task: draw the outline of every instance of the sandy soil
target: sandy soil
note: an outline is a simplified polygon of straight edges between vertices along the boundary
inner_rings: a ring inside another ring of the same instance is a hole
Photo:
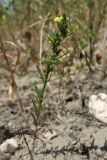
[[[88,72],[87,68],[78,72],[75,67],[71,67],[70,77],[68,79],[65,75],[62,85],[59,90],[59,79],[57,75],[53,77],[48,86],[47,97],[45,101],[45,109],[43,117],[43,121],[42,126],[35,139],[33,135],[24,135],[29,145],[30,150],[32,151],[33,159],[36,160],[54,160],[52,159],[61,160],[78,160],[87,159],[94,160],[98,159],[100,160],[107,159],[107,146],[106,142],[107,136],[107,128],[106,124],[101,123],[88,113],[88,104],[89,96],[94,93],[101,93],[99,92],[107,93],[107,78],[101,80],[102,71],[98,70],[92,74]],[[0,73],[0,126],[9,127],[9,129],[21,127],[22,125],[25,126],[29,124],[33,129],[34,127],[32,117],[28,118],[29,113],[32,106],[31,97],[35,96],[34,95],[34,88],[33,84],[36,82],[41,85],[35,71],[35,65],[31,65],[23,74],[17,74],[16,79],[19,94],[26,111],[23,117],[18,106],[17,96],[15,94],[14,97],[15,101],[13,105],[9,107],[7,93],[8,89],[8,85],[7,81],[5,77],[6,72],[2,69]],[[15,160],[31,160],[27,147],[25,143],[23,135],[19,136],[17,134],[16,137],[20,146],[18,150],[13,155],[0,153],[0,160],[4,160],[8,159]],[[53,138],[52,140],[48,140],[42,135],[50,131],[54,131],[57,133],[57,137]],[[7,132],[3,132],[3,128],[1,127],[0,134],[0,143],[9,138],[9,134],[4,134]],[[81,97],[85,97],[85,105],[83,105]],[[24,116],[28,120],[24,122]]]

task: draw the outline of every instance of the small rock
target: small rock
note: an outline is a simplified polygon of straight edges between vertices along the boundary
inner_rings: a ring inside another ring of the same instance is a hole
[[[11,153],[11,154],[15,152],[17,150],[18,146],[17,140],[12,138],[10,139],[8,139],[1,144],[0,147],[0,151],[6,153]]]
[[[89,106],[89,112],[96,117],[96,118],[105,123],[107,123],[107,94],[101,93],[97,95],[91,95],[89,101],[88,108]]]
[[[45,134],[42,135],[49,140],[53,139],[53,138],[57,137],[57,133],[54,131],[50,131]]]
[[[73,142],[72,140],[72,145],[76,145],[77,143],[77,141],[75,139]]]

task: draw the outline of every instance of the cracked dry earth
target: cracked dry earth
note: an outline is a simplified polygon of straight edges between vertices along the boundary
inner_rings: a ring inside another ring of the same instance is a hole
[[[33,135],[25,135],[27,141],[32,154],[34,160],[52,160],[54,159],[59,160],[81,160],[85,159],[96,160],[107,160],[107,148],[106,144],[107,134],[107,126],[99,121],[89,114],[88,109],[88,104],[89,96],[94,93],[101,93],[99,92],[107,93],[107,78],[101,81],[101,71],[97,71],[91,75],[86,69],[79,72],[74,66],[71,69],[69,80],[66,76],[63,79],[63,83],[59,91],[59,81],[58,76],[52,78],[52,79],[49,83],[47,97],[45,101],[45,112],[43,118],[43,123],[38,135],[36,136],[39,137],[35,139]],[[24,115],[28,122],[25,122],[18,106],[17,96],[14,95],[15,102],[12,107],[8,105],[8,95],[7,97],[8,85],[7,81],[4,75],[6,72],[2,69],[0,72],[1,76],[0,83],[0,126],[4,126],[8,128],[17,128],[22,126],[26,126],[26,123],[30,125],[32,129],[34,126],[32,117],[28,117],[29,110],[32,108],[31,96],[34,97],[34,89],[33,85],[36,81],[40,86],[41,84],[37,78],[35,69],[35,65],[33,65],[22,75],[20,74],[16,76],[16,80],[19,94],[26,111]],[[21,136],[16,135],[15,138],[18,140],[19,148],[14,154],[4,153],[0,153],[0,160],[31,160],[28,150],[25,143],[23,135]],[[57,136],[51,140],[44,138],[43,134],[44,134],[51,130],[56,132]],[[8,134],[0,127],[0,144],[6,139],[10,138]],[[85,105],[84,107],[81,101],[80,90],[85,99]]]

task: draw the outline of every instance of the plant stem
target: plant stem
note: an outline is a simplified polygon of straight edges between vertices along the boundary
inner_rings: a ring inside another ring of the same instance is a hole
[[[30,149],[26,138],[24,134],[23,133],[24,140],[26,145],[31,158],[31,160],[34,160],[32,153]]]

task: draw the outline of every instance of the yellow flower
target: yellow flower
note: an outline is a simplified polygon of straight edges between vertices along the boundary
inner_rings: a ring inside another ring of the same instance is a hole
[[[60,17],[56,17],[54,18],[54,22],[61,23],[63,19],[63,17],[61,15]]]

